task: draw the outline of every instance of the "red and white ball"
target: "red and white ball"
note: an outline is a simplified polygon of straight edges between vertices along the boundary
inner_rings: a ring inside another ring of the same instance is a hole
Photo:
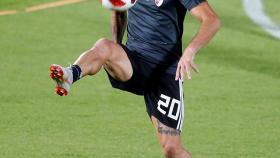
[[[103,6],[103,7],[114,10],[119,11],[125,11],[134,6],[137,1],[138,0],[101,0],[101,2]]]

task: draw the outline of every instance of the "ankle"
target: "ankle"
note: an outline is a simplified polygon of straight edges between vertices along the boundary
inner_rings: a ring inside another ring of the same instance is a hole
[[[76,65],[71,65],[70,69],[72,70],[73,79],[72,83],[76,82],[77,81],[81,78],[82,78],[82,72],[80,66]]]

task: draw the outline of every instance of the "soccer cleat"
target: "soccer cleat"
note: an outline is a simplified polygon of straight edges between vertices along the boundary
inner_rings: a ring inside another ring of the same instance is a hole
[[[69,68],[65,68],[59,65],[54,64],[52,65],[51,65],[49,69],[50,71],[50,76],[57,84],[55,90],[56,93],[61,96],[65,96],[69,93],[71,84],[72,84],[73,78],[72,70]]]

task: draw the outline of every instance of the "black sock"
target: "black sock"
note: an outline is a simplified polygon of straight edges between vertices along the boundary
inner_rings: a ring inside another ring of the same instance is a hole
[[[80,67],[77,65],[71,65],[71,69],[73,74],[73,82],[71,83],[73,83],[80,79],[81,75],[81,71],[82,72]]]

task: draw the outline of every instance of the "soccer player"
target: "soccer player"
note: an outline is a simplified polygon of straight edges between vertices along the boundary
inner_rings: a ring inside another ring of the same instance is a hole
[[[56,90],[57,94],[64,96],[68,93],[72,84],[83,77],[90,75],[94,75],[99,72],[102,67],[106,70],[109,79],[113,87],[139,95],[144,95],[147,112],[151,119],[154,126],[162,148],[163,153],[166,158],[191,158],[190,153],[182,147],[180,134],[182,129],[184,114],[184,110],[182,80],[186,77],[191,80],[191,70],[199,71],[193,61],[196,53],[211,40],[220,27],[220,22],[218,17],[206,0],[138,0],[135,6],[128,11],[128,15],[124,12],[113,12],[111,21],[112,23],[112,41],[104,38],[99,40],[87,51],[81,54],[72,66],[65,68],[59,65],[54,64],[50,66],[50,75],[57,83]],[[190,12],[200,23],[200,29],[182,52],[183,21],[187,12]],[[122,39],[126,26],[127,28],[128,38],[125,45],[122,45]]]

